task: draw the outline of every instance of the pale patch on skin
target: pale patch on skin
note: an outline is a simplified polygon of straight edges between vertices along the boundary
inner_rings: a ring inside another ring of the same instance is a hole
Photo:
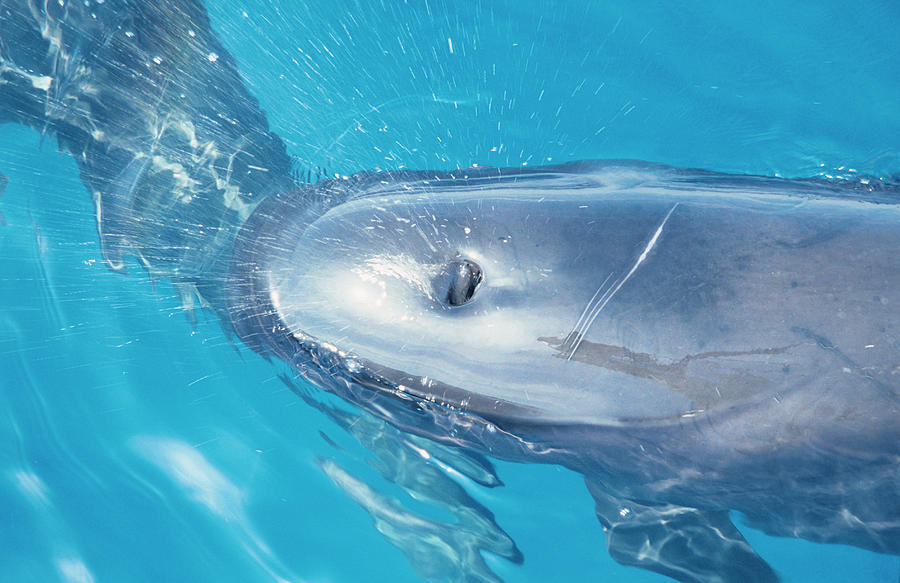
[[[28,80],[34,88],[48,92],[52,84],[53,79],[49,76],[37,75],[30,73],[10,62],[0,58],[0,76],[6,73],[12,73],[23,78]],[[0,85],[7,82],[0,79]]]
[[[159,155],[152,156],[153,168],[156,172],[169,172],[172,176],[176,183],[172,193],[176,200],[181,203],[189,203],[194,197],[196,190],[197,181],[190,177],[183,165],[177,162],[173,162]]]
[[[219,177],[217,171],[211,162],[209,165],[209,170],[215,179],[217,187],[223,191],[224,200],[226,207],[236,212],[241,221],[245,221],[250,215],[255,205],[250,205],[243,200],[239,187],[231,183],[234,158],[242,151],[239,147],[229,155],[227,171],[225,178]]]

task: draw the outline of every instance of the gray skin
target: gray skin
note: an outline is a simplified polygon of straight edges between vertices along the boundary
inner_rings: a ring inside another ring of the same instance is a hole
[[[471,169],[454,172],[362,175],[265,201],[244,228],[235,251],[230,285],[232,320],[245,343],[291,363],[304,376],[410,432],[516,461],[561,464],[585,474],[614,558],[686,581],[773,581],[778,579],[729,521],[728,510],[737,510],[769,534],[851,545],[900,555],[900,271],[893,252],[900,244],[900,207],[896,192],[864,193],[818,182],[720,175],[631,162],[583,162],[528,170]],[[309,206],[313,191],[330,203]]]
[[[209,26],[203,6],[190,0],[155,3],[117,0],[96,4],[0,0],[0,119],[55,133],[62,148],[73,154],[96,204],[99,232],[109,267],[121,269],[130,253],[152,274],[172,278],[189,302],[195,295],[253,350],[288,363],[292,371],[413,435],[519,462],[561,464],[585,475],[613,558],[687,582],[776,581],[777,577],[730,523],[728,511],[737,510],[767,533],[900,554],[900,274],[895,254],[900,247],[900,192],[877,181],[848,186],[680,170],[637,162],[586,162],[532,169],[476,168],[451,172],[368,173],[300,188],[290,178],[290,162]]]

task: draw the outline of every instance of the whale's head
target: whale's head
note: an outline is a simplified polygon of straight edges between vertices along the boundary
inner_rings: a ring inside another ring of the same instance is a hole
[[[665,168],[625,166],[594,172],[589,168],[568,166],[531,171],[465,170],[447,174],[376,175],[309,191],[269,211],[267,232],[253,249],[254,290],[271,308],[276,324],[263,324],[291,337],[291,345],[278,351],[281,357],[316,375],[394,391],[463,410],[494,411],[567,423],[585,421],[614,423],[624,418],[668,416],[691,409],[691,400],[619,365],[630,357],[623,342],[639,330],[627,325],[644,317],[634,299],[652,280],[637,278],[665,238],[666,222],[672,219],[672,203],[651,195],[635,196],[635,185],[655,179]],[[625,186],[629,192],[627,200],[616,195]]]
[[[359,400],[369,394],[388,394],[443,406],[475,416],[559,426],[607,426],[679,419],[748,402],[763,402],[794,387],[846,382],[816,339],[825,332],[836,338],[849,332],[831,328],[818,290],[839,281],[807,273],[801,264],[812,227],[842,229],[839,217],[824,221],[827,204],[803,206],[801,198],[750,194],[743,188],[700,189],[702,174],[690,179],[670,168],[626,163],[582,163],[523,170],[472,169],[446,173],[369,174],[319,184],[262,205],[244,228],[232,272],[249,272],[249,286],[236,286],[238,312],[232,319],[244,342],[275,354],[313,381]],[[810,285],[791,283],[801,276]]]

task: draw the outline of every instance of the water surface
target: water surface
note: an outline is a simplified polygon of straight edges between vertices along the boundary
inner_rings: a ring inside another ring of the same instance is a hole
[[[492,581],[489,570],[429,569],[405,554],[375,527],[372,515],[337,485],[336,476],[349,476],[366,486],[370,510],[380,504],[444,525],[460,519],[434,503],[417,500],[384,473],[375,437],[422,449],[376,424],[359,434],[339,421],[353,410],[315,391],[311,407],[275,377],[279,370],[230,342],[213,316],[202,316],[192,329],[178,295],[166,281],[151,281],[134,262],[126,278],[103,267],[90,201],[71,158],[57,153],[55,140],[21,127],[0,126],[0,171],[10,179],[0,202],[0,412],[0,563],[5,581],[206,581],[413,582],[427,575],[435,580]],[[513,166],[589,158],[634,158],[724,171],[789,176],[887,176],[900,170],[899,46],[892,33],[900,24],[900,5],[886,0],[852,6],[836,2],[639,5],[629,2],[561,2],[551,10],[535,0],[458,2],[224,1],[208,6],[213,24],[296,161],[297,170],[345,174],[371,168],[451,168],[481,165]],[[494,462],[503,487],[489,488],[444,468],[436,461],[427,461],[493,516],[525,556],[522,566],[486,552],[487,567],[505,581],[669,581],[661,576],[619,566],[608,557],[590,497],[578,475],[558,468]],[[895,582],[900,560],[851,548],[772,538],[742,526],[747,538],[787,581]]]

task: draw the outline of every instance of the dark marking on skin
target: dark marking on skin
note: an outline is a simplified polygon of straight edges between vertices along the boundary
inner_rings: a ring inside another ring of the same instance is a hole
[[[794,241],[778,240],[774,242],[776,246],[788,249],[802,249],[823,244],[832,240],[846,232],[851,225],[842,225],[841,228],[837,228],[825,231],[820,231],[813,235]]]
[[[875,384],[880,389],[895,397],[898,396],[896,391],[883,383],[876,378],[873,373],[883,369],[876,367],[864,367],[859,364],[848,356],[834,344],[831,340],[808,329],[800,327],[791,327],[792,332],[802,335],[813,341],[821,348],[831,352],[851,371],[856,373]]]
[[[712,351],[687,355],[680,360],[669,363],[661,363],[651,354],[631,351],[627,348],[582,340],[571,334],[566,337],[539,337],[538,340],[557,350],[555,357],[572,360],[641,378],[653,380],[695,400],[709,402],[745,397],[762,392],[771,384],[772,380],[736,369],[718,382],[712,382],[701,376],[688,370],[690,364],[705,360],[776,355],[785,354],[802,344],[794,344],[781,347],[752,349],[743,351]],[[570,350],[577,344],[578,348],[573,355]]]

